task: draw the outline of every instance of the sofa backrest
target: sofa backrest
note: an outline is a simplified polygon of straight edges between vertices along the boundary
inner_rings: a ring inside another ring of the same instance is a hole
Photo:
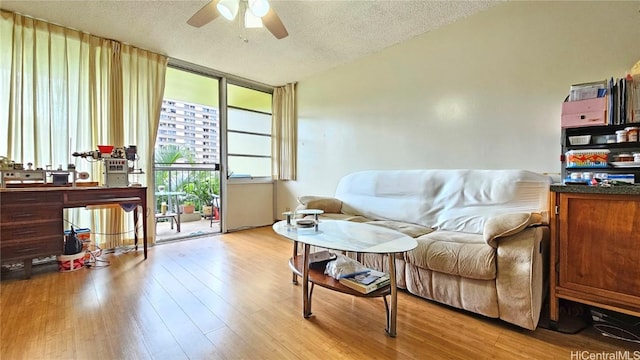
[[[362,215],[375,220],[393,220],[414,223],[443,230],[482,233],[486,220],[495,215],[511,212],[547,212],[548,198],[551,177],[524,170],[429,169],[431,170],[377,170],[356,172],[343,177],[337,186],[335,197],[343,201],[343,212],[353,214]]]

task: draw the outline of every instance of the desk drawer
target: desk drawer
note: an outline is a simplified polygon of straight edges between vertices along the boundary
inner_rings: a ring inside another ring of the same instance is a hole
[[[3,240],[1,246],[1,256],[3,261],[12,259],[29,258],[33,258],[41,256],[60,255],[63,251],[63,235],[56,235],[58,236],[41,237],[43,238],[24,240]]]
[[[61,222],[63,214],[61,203],[58,203],[54,205],[50,205],[45,203],[38,205],[36,204],[25,206],[25,204],[3,204],[0,211],[0,222],[4,224],[18,222],[50,221],[54,221]]]
[[[0,192],[0,203],[4,209],[6,205],[26,204],[24,205],[35,204],[61,203],[63,198],[61,192],[57,191],[6,191]]]
[[[42,237],[57,236],[63,237],[63,227],[61,221],[47,221],[49,222],[34,223],[32,222],[25,225],[9,224],[3,224],[3,225],[0,231],[0,235],[3,242],[8,241],[18,240]]]
[[[84,203],[95,203],[112,199],[138,197],[144,196],[146,189],[142,188],[103,188],[99,189],[84,189],[67,191],[65,195],[65,204]]]

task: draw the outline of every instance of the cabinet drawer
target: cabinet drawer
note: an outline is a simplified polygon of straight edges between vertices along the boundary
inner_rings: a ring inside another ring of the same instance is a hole
[[[38,238],[39,239],[2,241],[0,251],[3,262],[5,260],[25,258],[33,258],[41,256],[60,255],[63,251],[63,236],[59,235],[57,236],[53,236]]]
[[[0,193],[0,204],[2,204],[3,209],[9,205],[23,204],[27,205],[32,204],[61,203],[62,201],[62,193],[58,191],[4,191]]]
[[[19,222],[50,221],[54,221],[61,222],[63,214],[61,203],[57,203],[56,205],[51,205],[44,203],[45,204],[25,206],[24,204],[12,205],[4,203],[0,211],[0,221],[4,224]]]
[[[63,236],[63,229],[61,220],[53,222],[49,221],[48,222],[36,223],[30,223],[26,225],[17,225],[15,224],[3,225],[0,231],[0,235],[3,242],[32,238],[55,236]]]

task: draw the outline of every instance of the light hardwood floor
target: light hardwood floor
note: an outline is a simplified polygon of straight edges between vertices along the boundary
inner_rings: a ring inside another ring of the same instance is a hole
[[[101,257],[110,261],[110,266],[59,274],[53,266],[35,267],[32,279],[23,281],[20,274],[5,275],[0,283],[1,359],[8,359],[577,359],[571,352],[610,352],[640,349],[627,342],[606,339],[589,328],[577,335],[568,335],[541,329],[527,331],[497,320],[477,316],[418,298],[404,291],[399,292],[398,338],[388,338],[384,331],[385,316],[382,300],[357,298],[316,287],[313,296],[313,316],[309,320],[302,317],[301,286],[293,285],[287,263],[291,248],[291,242],[274,234],[269,227],[150,247],[148,260],[144,261],[141,252],[117,253]]]

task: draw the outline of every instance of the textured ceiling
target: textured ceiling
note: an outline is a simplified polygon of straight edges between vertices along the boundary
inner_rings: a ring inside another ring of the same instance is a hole
[[[270,0],[272,6],[288,29],[289,36],[279,41],[265,29],[242,30],[237,20],[232,23],[221,17],[199,29],[186,25],[186,21],[209,0],[159,1],[148,0],[128,1],[103,0],[99,1],[33,1],[29,0],[15,1],[0,0],[1,8],[94,34],[103,37],[114,39],[225,73],[275,86],[304,79],[314,74],[354,60],[484,10],[502,1],[408,1],[402,0],[372,1],[286,1]],[[248,39],[248,43],[241,40],[241,33]]]

